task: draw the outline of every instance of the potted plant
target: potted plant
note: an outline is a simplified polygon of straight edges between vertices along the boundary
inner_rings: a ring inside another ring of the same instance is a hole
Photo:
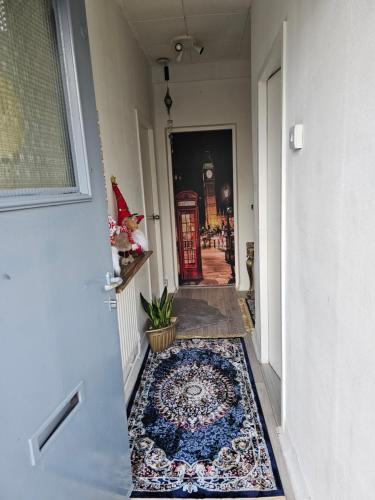
[[[140,296],[142,306],[148,317],[149,321],[147,333],[151,350],[154,352],[159,352],[165,349],[174,341],[176,334],[177,318],[172,317],[172,311],[173,295],[167,293],[167,287],[165,287],[161,298],[153,298],[151,303],[147,301],[141,293]]]

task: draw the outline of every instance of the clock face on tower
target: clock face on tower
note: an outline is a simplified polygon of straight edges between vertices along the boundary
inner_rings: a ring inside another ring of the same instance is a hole
[[[207,171],[206,169],[206,177],[207,179],[211,179],[213,177],[213,173],[212,170],[208,169]]]

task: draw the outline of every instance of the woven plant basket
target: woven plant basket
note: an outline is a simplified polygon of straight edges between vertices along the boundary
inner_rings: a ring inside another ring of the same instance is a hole
[[[176,336],[177,318],[172,316],[171,320],[171,324],[168,326],[160,329],[154,330],[147,330],[147,334],[152,352],[160,352],[166,349],[175,339]]]

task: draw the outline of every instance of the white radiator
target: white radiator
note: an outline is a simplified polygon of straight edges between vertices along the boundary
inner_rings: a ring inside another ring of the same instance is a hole
[[[117,308],[119,327],[119,332],[121,351],[123,375],[124,379],[124,388],[126,388],[127,381],[131,375],[137,360],[139,359],[141,348],[141,340],[138,322],[136,293],[135,286],[135,281],[133,278],[125,289],[116,295],[117,301]]]

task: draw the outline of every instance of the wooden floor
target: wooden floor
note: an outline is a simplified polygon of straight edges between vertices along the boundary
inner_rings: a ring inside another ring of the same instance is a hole
[[[242,313],[238,301],[238,296],[235,287],[230,286],[214,287],[200,287],[193,286],[189,287],[184,287],[180,288],[176,296],[180,298],[204,300],[211,306],[216,308],[225,316],[225,320],[214,324],[193,329],[195,330],[181,331],[177,330],[177,338],[224,338],[244,336],[246,332],[245,326],[242,317]]]
[[[264,380],[267,390],[274,415],[275,420],[277,425],[280,426],[281,424],[281,380],[273,369],[270,364],[260,364]],[[248,292],[238,292],[239,296],[245,301]],[[251,326],[254,328],[254,325]]]
[[[285,499],[288,500],[296,500],[295,499],[285,461],[281,448],[279,436],[280,429],[279,427],[279,423],[275,417],[275,411],[273,405],[270,400],[268,386],[267,388],[268,382],[265,377],[263,367],[269,365],[263,365],[258,362],[255,352],[252,340],[252,336],[249,333],[244,339],[254,379],[264,416],[279,471],[285,494]],[[271,375],[268,371],[267,376]],[[279,500],[284,497],[278,497]],[[273,369],[269,367],[271,371]],[[266,500],[272,500],[270,498]],[[267,367],[265,371],[267,372]]]

